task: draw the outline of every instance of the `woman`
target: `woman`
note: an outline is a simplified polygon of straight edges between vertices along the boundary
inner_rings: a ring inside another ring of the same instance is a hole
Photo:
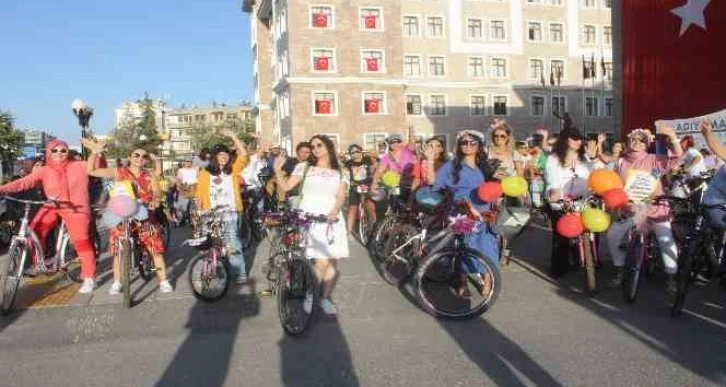
[[[636,129],[629,133],[626,153],[619,159],[616,170],[625,184],[625,190],[631,201],[638,203],[649,197],[663,195],[663,190],[660,181],[661,176],[677,166],[682,153],[674,129],[665,127],[661,129],[660,133],[669,138],[670,149],[673,157],[648,153],[648,149],[655,139],[648,129]],[[669,277],[668,284],[669,291],[675,291],[675,284],[673,277],[677,271],[677,247],[671,229],[669,206],[665,205],[645,207],[645,213],[656,236],[663,259],[666,273]],[[621,242],[626,233],[635,225],[633,216],[621,222],[613,222],[607,232],[607,243],[617,272],[609,286],[616,287],[621,285],[624,277],[623,267],[625,263],[625,252],[619,248]],[[643,197],[643,192],[650,193],[647,197]]]
[[[424,145],[424,158],[415,164],[413,172],[413,177],[412,192],[423,186],[431,186],[435,179],[436,171],[447,162],[448,157],[446,151],[446,145],[442,138],[435,136],[426,141]]]
[[[479,132],[471,130],[466,130],[457,135],[457,147],[455,157],[443,165],[436,173],[433,189],[436,191],[445,189],[453,192],[455,200],[464,200],[469,204],[473,217],[482,218],[481,211],[489,210],[489,204],[480,200],[477,194],[478,187],[487,180],[491,178],[493,172],[487,161],[483,143],[484,135]],[[488,228],[484,227],[479,230],[467,235],[465,239],[466,245],[491,259],[498,265],[499,255],[496,237],[488,232]],[[487,295],[491,292],[492,278],[490,273],[483,273],[474,260],[464,259],[458,269],[460,277],[458,282],[457,293],[462,299],[471,297],[467,284],[467,273],[482,273],[483,286],[481,290],[483,295]]]
[[[345,165],[345,171],[349,178],[350,186],[348,197],[347,233],[352,236],[354,226],[358,216],[358,207],[362,198],[365,198],[365,205],[371,224],[376,223],[376,214],[375,203],[364,194],[358,192],[359,186],[366,186],[370,187],[373,177],[373,168],[368,159],[364,157],[362,149],[359,145],[354,144],[349,147],[348,152],[350,159]]]
[[[611,169],[616,169],[619,160],[624,150],[624,146],[622,142],[616,142],[612,145],[611,150],[610,161],[606,164],[606,168]]]
[[[386,171],[392,171],[400,175],[400,184],[401,192],[400,197],[404,200],[408,198],[413,180],[413,171],[416,160],[416,156],[414,151],[415,137],[411,126],[408,130],[407,142],[404,141],[401,135],[397,134],[393,134],[385,138],[389,148],[389,152],[383,155],[381,158],[373,178],[372,188],[373,192],[378,190],[381,177]]]
[[[548,213],[552,223],[552,245],[550,274],[554,277],[559,277],[569,272],[570,240],[555,232],[557,222],[564,214],[560,211],[561,206],[558,202],[562,200],[571,200],[580,199],[588,194],[588,185],[587,180],[592,169],[594,169],[593,163],[589,162],[586,156],[582,136],[577,128],[565,128],[559,135],[553,149],[553,153],[548,157],[545,172],[546,189],[545,194],[549,201]]]
[[[514,146],[515,142],[511,128],[502,121],[496,121],[493,125],[493,129],[491,132],[490,145],[488,151],[488,159],[498,161],[498,166],[495,178],[500,179],[510,176],[524,176],[524,161],[522,156],[516,151]]]
[[[315,260],[315,270],[322,287],[321,309],[328,315],[337,315],[337,309],[330,299],[339,272],[338,259],[349,257],[348,241],[346,237],[346,229],[341,210],[345,202],[346,188],[345,176],[338,163],[333,142],[326,135],[315,135],[309,141],[313,147],[313,156],[310,164],[304,163],[298,164],[290,177],[285,180],[282,169],[286,157],[279,157],[275,160],[274,168],[279,188],[285,193],[302,183],[300,209],[306,212],[327,215],[328,223],[316,223],[311,226],[307,241],[306,252],[307,258]],[[313,306],[305,304],[308,311]]]
[[[143,213],[147,211],[148,217],[141,221],[138,238],[140,243],[152,254],[159,283],[159,290],[163,293],[171,293],[174,289],[167,278],[164,256],[165,249],[162,230],[153,210],[157,208],[164,199],[157,179],[144,168],[149,158],[148,152],[142,148],[136,148],[131,152],[127,167],[105,168],[98,168],[96,160],[103,151],[105,143],[88,139],[84,139],[82,144],[91,151],[87,164],[88,174],[99,178],[112,179],[117,182],[130,181],[137,199],[144,208],[138,213],[140,218],[144,218]],[[106,214],[105,219],[116,226],[110,231],[110,243],[112,255],[116,255],[117,241],[123,231],[119,223],[120,220],[110,214]],[[119,262],[114,258],[113,263],[113,275],[114,281],[109,290],[109,295],[119,295],[122,289]]]
[[[200,211],[207,211],[217,208],[222,217],[225,243],[228,247],[229,261],[235,279],[238,284],[247,283],[247,271],[241,243],[238,232],[239,213],[243,210],[243,203],[240,191],[243,171],[247,164],[248,160],[246,147],[231,130],[225,129],[220,131],[221,134],[231,139],[237,152],[236,160],[232,158],[232,152],[224,145],[217,145],[212,149],[208,165],[199,172],[196,192]]]
[[[67,143],[59,140],[52,140],[46,146],[46,165],[33,169],[31,174],[0,187],[0,194],[9,194],[26,191],[41,186],[45,196],[64,202],[58,208],[50,204],[41,207],[33,219],[30,226],[36,233],[44,245],[48,234],[57,224],[60,217],[65,223],[72,242],[81,260],[81,277],[84,281],[78,293],[89,293],[93,291],[96,285],[94,280],[96,268],[96,259],[92,241],[90,237],[89,226],[92,220],[88,189],[89,179],[85,161],[73,161],[69,157],[70,152]]]
[[[682,164],[683,168],[687,173],[689,177],[700,177],[702,173],[707,171],[704,160],[704,158],[695,146],[694,138],[688,134],[680,140],[680,147],[682,151]]]

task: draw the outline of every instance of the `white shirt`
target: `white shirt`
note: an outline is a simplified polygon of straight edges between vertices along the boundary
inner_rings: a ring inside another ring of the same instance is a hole
[[[571,165],[566,166],[562,166],[558,157],[554,155],[550,155],[547,159],[545,174],[545,178],[547,185],[547,193],[550,194],[552,190],[558,189],[563,197],[579,198],[587,195],[588,189],[588,184],[587,180],[593,167],[592,163],[583,162],[578,159]]]
[[[692,147],[687,151],[683,155],[683,163],[687,165],[690,164],[690,166],[687,171],[690,177],[700,177],[701,173],[706,172],[706,167],[703,158],[698,150]],[[696,162],[693,161],[699,156],[701,156],[701,160]]]
[[[267,162],[266,158],[259,158],[257,154],[252,154],[249,159],[249,162],[245,169],[242,172],[242,176],[244,179],[245,183],[253,189],[260,188],[262,184],[261,183],[258,176],[267,166]]]
[[[180,168],[177,172],[177,180],[183,184],[187,184],[189,185],[198,183],[198,168]]]
[[[233,188],[234,181],[231,175],[223,173],[217,176],[210,176],[210,200],[211,208],[222,206],[226,206],[225,211],[235,211],[235,201],[234,186]]]

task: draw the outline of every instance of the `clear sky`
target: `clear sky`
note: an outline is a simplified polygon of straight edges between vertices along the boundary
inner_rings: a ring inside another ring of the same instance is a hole
[[[252,100],[254,96],[248,15],[241,11],[241,0],[0,0],[0,45],[3,55],[0,65],[0,110],[11,110],[16,118],[16,126],[20,128],[32,127],[47,130],[72,143],[79,143],[80,132],[70,108],[73,98],[80,98],[96,110],[90,127],[98,133],[108,133],[113,126],[113,110],[126,101],[140,99],[147,91],[152,98],[166,98],[170,106],[209,105],[213,102],[235,104],[242,100]]]

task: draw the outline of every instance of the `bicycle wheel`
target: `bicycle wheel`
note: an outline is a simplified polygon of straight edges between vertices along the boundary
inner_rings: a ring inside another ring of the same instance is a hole
[[[415,239],[409,243],[409,239],[421,233],[413,225],[403,224],[392,228],[389,234],[384,249],[386,258],[381,261],[380,270],[385,281],[394,286],[398,286],[402,282],[407,281],[413,273],[418,259],[418,254],[419,240]],[[407,243],[406,247],[400,247]]]
[[[152,255],[146,248],[137,245],[134,256],[136,260],[136,265],[138,269],[140,277],[145,281],[150,281],[154,276],[156,270]]]
[[[199,300],[206,302],[214,302],[224,297],[229,287],[231,279],[226,261],[221,257],[217,257],[215,266],[215,261],[212,256],[213,252],[209,250],[204,252],[193,261],[190,266],[188,276],[190,285],[194,296]]]
[[[128,308],[132,307],[132,300],[130,288],[131,278],[131,261],[134,255],[131,247],[130,240],[123,238],[119,238],[118,243],[118,250],[116,259],[119,259],[120,277],[124,302],[124,306]]]
[[[277,276],[277,292],[278,312],[281,325],[286,334],[293,336],[297,336],[303,333],[309,325],[314,310],[315,298],[317,283],[311,267],[307,261],[302,258],[293,258],[288,262],[280,266],[279,272]]]
[[[680,316],[692,279],[692,273],[694,265],[694,260],[701,251],[700,238],[693,237],[689,242],[686,248],[679,257],[678,264],[678,271],[676,276],[677,284],[676,292],[671,310],[671,314],[675,317]]]
[[[248,249],[252,242],[253,236],[252,226],[250,220],[248,220],[246,216],[239,216],[238,221],[239,237],[242,244],[242,249]]]
[[[61,244],[61,252],[59,265],[61,270],[65,273],[68,279],[77,283],[82,283],[83,281],[81,277],[81,262],[77,254],[68,234],[66,234]]]
[[[376,230],[374,237],[370,242],[370,252],[373,258],[379,261],[383,260],[385,257],[385,243],[389,233],[392,228],[397,222],[396,216],[388,216],[382,221]]]
[[[626,257],[626,261],[624,269],[624,276],[622,285],[624,300],[630,303],[633,303],[637,297],[641,273],[641,265],[644,251],[643,250],[643,246],[639,237],[635,237],[628,247],[628,251]]]
[[[6,254],[0,257],[0,314],[5,315],[9,314],[12,310],[22,278],[22,272],[25,261],[27,259],[28,251],[27,247],[21,243],[13,242]]]
[[[471,249],[463,247],[442,252],[426,257],[420,265],[414,276],[413,282],[414,292],[422,309],[433,316],[450,319],[467,319],[476,317],[484,313],[495,303],[502,286],[501,278],[499,270],[491,259]],[[467,275],[466,284],[472,295],[470,299],[458,296],[455,290],[457,280],[459,276],[455,275],[455,268],[462,259],[468,259],[473,260],[474,266],[479,267],[481,272],[486,274],[474,273]],[[451,267],[451,280],[444,282],[432,281],[428,279],[427,271],[436,270],[442,266]],[[491,287],[487,292],[483,283],[487,274],[491,283]]]
[[[584,260],[587,279],[587,286],[589,295],[594,295],[597,291],[595,272],[595,265],[592,246],[589,233],[585,233],[579,238],[582,244],[581,248],[584,255]]]

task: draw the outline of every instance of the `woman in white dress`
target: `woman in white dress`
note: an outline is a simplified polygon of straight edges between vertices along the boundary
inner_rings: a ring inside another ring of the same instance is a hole
[[[315,271],[322,288],[321,308],[327,315],[337,315],[337,310],[330,297],[339,272],[337,259],[349,257],[348,241],[345,224],[341,210],[344,204],[347,186],[335,153],[333,142],[326,135],[316,135],[309,139],[314,151],[309,163],[299,163],[289,178],[285,179],[282,170],[286,157],[276,157],[274,167],[279,189],[286,192],[302,183],[299,209],[309,213],[326,215],[330,223],[314,223],[309,230],[306,249],[307,258],[315,260]]]

